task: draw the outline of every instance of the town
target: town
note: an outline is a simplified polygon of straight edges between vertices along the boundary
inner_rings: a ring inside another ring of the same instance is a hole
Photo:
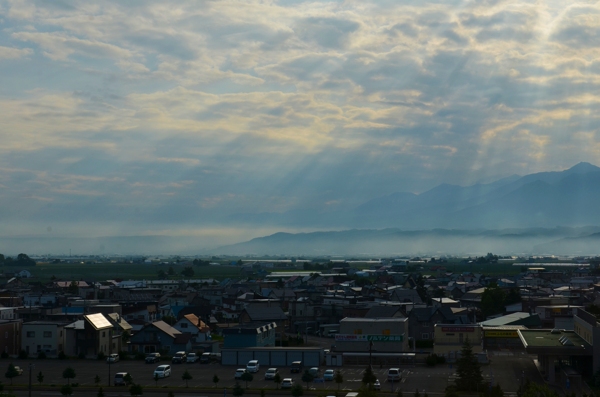
[[[441,393],[447,396],[466,391],[493,393],[496,388],[506,395],[522,395],[526,383],[542,384],[558,394],[592,395],[600,380],[600,305],[598,301],[600,258],[587,258],[565,261],[510,261],[511,273],[503,275],[467,271],[455,272],[445,259],[424,258],[351,261],[333,260],[323,263],[307,260],[240,260],[229,263],[178,259],[179,275],[168,261],[148,261],[141,266],[153,266],[157,276],[153,279],[99,281],[54,279],[44,283],[30,283],[36,270],[35,261],[25,255],[18,258],[25,267],[4,266],[6,281],[0,294],[0,350],[11,383],[25,369],[38,376],[38,386],[63,382],[65,368],[76,365],[75,384],[102,387],[132,384],[141,387],[229,388],[243,394],[243,383],[252,390],[294,388],[334,395],[360,392],[363,386],[382,393]],[[482,378],[461,388],[460,365],[466,350],[479,369]],[[220,279],[190,277],[217,266],[232,266],[240,276]],[[462,260],[463,267],[492,268],[503,259],[489,253],[487,257]]]

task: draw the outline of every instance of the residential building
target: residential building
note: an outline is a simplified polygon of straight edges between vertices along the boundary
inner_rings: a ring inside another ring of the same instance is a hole
[[[33,321],[22,324],[21,345],[21,349],[31,356],[35,356],[41,351],[45,352],[48,357],[56,357],[60,352],[64,350],[66,334],[64,328],[70,323],[62,322],[38,321]]]

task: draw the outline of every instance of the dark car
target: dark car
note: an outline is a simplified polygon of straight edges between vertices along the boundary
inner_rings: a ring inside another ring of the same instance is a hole
[[[172,359],[172,363],[183,363],[187,361],[187,355],[185,351],[180,351],[176,352]]]
[[[156,352],[154,353],[150,353],[146,356],[145,361],[147,363],[155,363],[160,361],[160,353]]]
[[[302,370],[302,362],[300,361],[293,361],[291,365],[291,373],[300,373]]]

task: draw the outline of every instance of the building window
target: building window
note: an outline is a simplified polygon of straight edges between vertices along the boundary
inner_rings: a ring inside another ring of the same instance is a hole
[[[43,333],[43,337],[46,338],[51,338],[52,336],[52,332],[50,331],[44,331]]]
[[[180,324],[181,328],[187,328],[188,326],[188,324],[186,323],[182,323]]]
[[[422,335],[422,339],[427,340],[429,339],[429,334],[427,333],[423,333]]]
[[[26,336],[29,338],[34,338],[35,336],[35,331],[27,331]]]
[[[106,331],[103,331],[102,333],[102,337],[105,337],[106,335]]]

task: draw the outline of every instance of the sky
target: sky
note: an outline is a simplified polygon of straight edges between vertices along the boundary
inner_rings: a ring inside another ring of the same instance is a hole
[[[420,193],[443,183],[463,185],[492,181],[509,175],[566,169],[583,160],[599,166],[600,30],[600,5],[594,1],[462,1],[458,0],[300,1],[54,1],[0,0],[0,236],[93,236],[146,235],[197,236],[211,243],[232,242],[277,231],[307,231],[311,227],[268,223],[262,215],[272,213],[320,213],[350,209],[376,197],[402,191]]]

